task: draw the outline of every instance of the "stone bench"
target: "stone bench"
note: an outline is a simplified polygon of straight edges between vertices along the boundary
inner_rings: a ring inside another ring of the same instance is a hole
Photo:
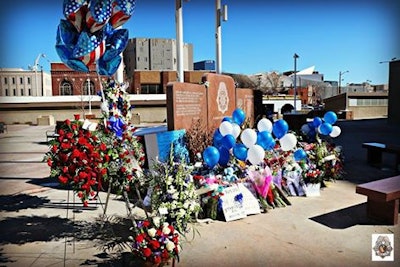
[[[400,194],[400,176],[396,176],[388,178],[379,180],[362,184],[356,186],[356,193],[368,196],[367,197],[367,213],[368,217],[381,221],[388,224],[394,225],[398,223],[399,204]]]
[[[371,165],[378,166],[382,165],[382,156],[383,152],[387,153],[391,153],[396,155],[395,170],[398,171],[398,167],[400,163],[400,146],[398,145],[386,145],[386,144],[371,142],[373,143],[364,143],[363,142],[362,147],[367,149],[367,163]]]

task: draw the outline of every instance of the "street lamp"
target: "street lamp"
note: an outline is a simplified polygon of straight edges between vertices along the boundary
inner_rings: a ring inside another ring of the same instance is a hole
[[[341,94],[341,87],[342,75],[349,72],[350,71],[339,71],[339,75],[338,88],[338,94]]]
[[[296,53],[293,55],[294,61],[294,109],[295,113],[297,111],[296,104],[297,92],[297,88],[296,84],[297,80],[296,74],[297,70],[297,58],[299,58],[299,57]]]
[[[176,24],[176,35],[177,59],[178,57],[177,63],[178,79],[179,83],[184,81],[183,58],[183,32],[182,11],[182,0],[176,0],[175,18]]]
[[[88,88],[89,104],[89,114],[92,114],[91,105],[91,93],[90,84],[90,80],[88,77],[87,81],[88,85],[87,89]]]
[[[216,41],[216,74],[220,74],[222,70],[222,64],[221,53],[222,55],[221,48],[221,17],[222,17],[224,22],[228,20],[227,9],[227,5],[224,5],[222,11],[221,8],[221,0],[217,0],[215,1],[216,5],[216,35],[215,33]]]

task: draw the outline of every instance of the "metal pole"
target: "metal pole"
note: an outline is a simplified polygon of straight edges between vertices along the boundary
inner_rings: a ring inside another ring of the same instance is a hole
[[[182,9],[182,0],[176,0],[176,9],[175,13],[176,27],[176,36],[177,62],[177,67],[178,81],[180,82],[184,82],[184,78],[183,59],[183,30]]]
[[[341,92],[341,75],[342,75],[341,71],[339,71],[339,75],[338,88],[338,94],[342,93]]]
[[[89,114],[92,114],[91,105],[91,94],[90,83],[90,79],[87,79],[88,85],[88,89],[89,103]]]
[[[297,80],[296,74],[297,70],[297,59],[299,56],[295,53],[293,57],[294,57],[294,111],[297,112],[297,104],[296,106],[297,98],[296,100],[297,96],[297,88],[296,84]]]
[[[216,35],[215,33],[216,41],[216,73],[219,74],[221,73],[222,66],[221,51],[221,0],[217,0],[215,1],[216,5]]]

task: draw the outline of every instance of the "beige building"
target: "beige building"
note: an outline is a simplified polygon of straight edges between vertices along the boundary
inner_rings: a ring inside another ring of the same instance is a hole
[[[344,93],[325,99],[324,100],[325,106],[325,110],[330,110],[334,111],[339,114],[343,114],[343,118],[350,119],[359,119],[380,118],[388,116],[388,92],[382,92],[360,93],[354,92],[352,93]]]
[[[0,97],[15,96],[52,96],[52,90],[51,75],[45,72],[41,71],[37,71],[25,70],[18,68],[0,68]]]
[[[146,70],[153,71],[177,71],[177,56],[176,41],[175,39],[153,38],[134,38],[129,40],[128,44],[123,53],[126,76],[131,79],[134,71],[142,71]],[[183,70],[188,71],[193,70],[193,45],[185,43],[183,46]]]

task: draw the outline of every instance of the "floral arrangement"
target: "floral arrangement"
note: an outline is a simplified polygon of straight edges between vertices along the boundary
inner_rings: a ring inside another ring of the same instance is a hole
[[[136,222],[136,227],[131,229],[135,231],[135,235],[128,238],[133,241],[132,248],[134,254],[140,257],[147,262],[159,265],[167,262],[171,259],[179,259],[179,253],[180,249],[179,244],[179,234],[173,226],[165,222],[160,225],[159,219],[157,223],[152,223],[148,220]]]
[[[45,155],[44,159],[51,168],[50,176],[58,178],[61,184],[67,185],[71,186],[74,191],[83,202],[84,206],[88,206],[88,199],[95,196],[96,192],[102,187],[102,178],[107,172],[106,166],[111,158],[105,156],[107,152],[107,148],[96,135],[96,133],[83,128],[83,122],[79,120],[70,121],[68,118],[57,130],[58,137],[50,141],[50,149]]]
[[[134,135],[136,128],[132,126],[130,122],[131,116],[131,107],[129,99],[129,95],[125,92],[126,85],[117,83],[112,80],[103,85],[103,96],[100,92],[103,101],[101,106],[103,119],[100,125],[99,137],[104,145],[108,148],[105,157],[112,159],[104,164],[108,171],[104,177],[111,185],[119,194],[125,191],[130,191],[132,184],[144,185],[146,182],[145,178],[142,174],[141,168],[145,161],[144,150],[139,138]]]
[[[165,162],[157,161],[154,165],[150,174],[151,178],[150,187],[151,185],[151,206],[152,210],[158,212],[165,220],[167,222],[174,226],[181,234],[185,234],[188,230],[188,225],[192,220],[194,216],[200,209],[200,205],[197,198],[193,176],[191,175],[192,169],[188,167],[184,160],[180,162],[173,162],[173,149],[172,147],[169,160]]]

